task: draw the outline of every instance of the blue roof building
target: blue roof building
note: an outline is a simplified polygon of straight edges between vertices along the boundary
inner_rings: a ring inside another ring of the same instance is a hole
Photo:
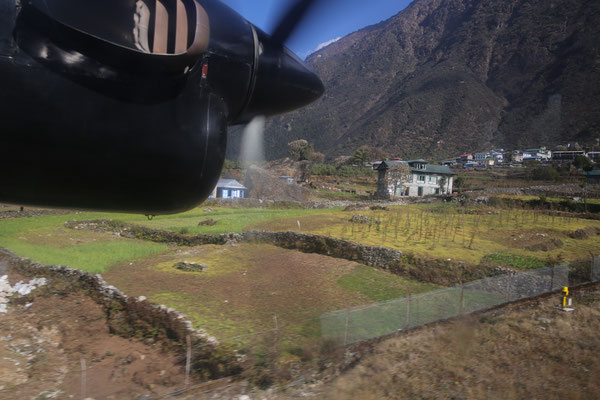
[[[246,198],[247,196],[248,189],[244,186],[234,179],[219,179],[218,183],[210,197],[213,198]]]

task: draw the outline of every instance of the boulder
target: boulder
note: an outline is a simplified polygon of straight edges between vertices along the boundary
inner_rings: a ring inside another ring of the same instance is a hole
[[[200,264],[191,262],[183,261],[175,264],[174,263],[174,268],[175,268],[182,271],[191,272],[203,272],[208,267],[204,264]]]

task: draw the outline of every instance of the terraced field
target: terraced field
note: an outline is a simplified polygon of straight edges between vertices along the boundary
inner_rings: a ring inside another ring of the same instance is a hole
[[[410,280],[349,261],[286,250],[269,245],[246,244],[217,246],[180,247],[125,238],[111,234],[65,228],[64,223],[71,220],[114,219],[187,234],[238,232],[253,229],[280,231],[290,230],[315,233],[367,244],[393,248],[432,258],[458,260],[473,264],[484,262],[522,269],[538,268],[549,262],[576,260],[600,253],[600,221],[544,215],[533,211],[494,209],[480,206],[462,207],[440,203],[390,207],[386,210],[357,209],[346,211],[340,209],[310,210],[289,208],[271,209],[249,208],[199,208],[183,214],[157,217],[151,220],[135,215],[96,213],[72,213],[0,220],[0,245],[26,257],[48,264],[62,264],[101,274],[107,281],[123,290],[127,295],[143,296],[188,314],[196,326],[239,348],[252,348],[256,340],[273,340],[273,334],[287,357],[302,357],[306,343],[317,342],[322,335],[318,317],[330,311],[398,298],[439,288],[430,284]],[[179,260],[206,264],[209,268],[202,272],[183,272],[173,267]],[[587,233],[577,236],[572,233],[582,228]]]

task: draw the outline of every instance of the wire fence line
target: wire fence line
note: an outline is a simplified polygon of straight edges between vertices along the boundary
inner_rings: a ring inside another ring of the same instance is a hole
[[[596,282],[600,281],[600,257],[593,257],[587,262],[568,263],[522,272],[508,272],[501,275],[470,282],[460,285],[364,306],[330,312],[320,316],[322,339],[346,345],[387,335],[404,329],[411,328],[465,314],[488,309],[515,301],[534,297],[556,291],[563,287]]]
[[[488,309],[517,301],[555,292],[565,286],[573,286],[600,281],[600,257],[592,257],[585,262],[567,263],[549,267],[519,272],[512,271],[501,275],[470,282],[460,285],[405,297],[326,313],[316,319],[312,318],[305,321],[318,331],[318,343],[323,346],[326,342],[331,346],[345,346],[391,334],[404,329],[420,326],[454,317]],[[278,342],[287,337],[298,338],[303,334],[296,332],[291,336],[285,329],[292,326],[276,323],[275,328],[253,334],[252,337],[266,339],[265,335],[270,334],[274,336],[264,341],[261,345],[272,346],[273,351],[279,351]],[[184,389],[180,389],[151,398],[167,398],[179,393]],[[304,339],[315,337],[313,329]],[[197,388],[202,388],[205,384],[199,384]]]

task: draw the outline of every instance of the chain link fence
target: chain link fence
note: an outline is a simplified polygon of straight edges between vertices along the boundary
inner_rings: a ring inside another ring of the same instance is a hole
[[[364,306],[329,312],[320,317],[322,339],[346,345],[390,334],[397,331],[446,319],[460,315],[488,309],[514,301],[529,298],[556,291],[565,286],[573,286],[600,281],[600,256],[584,261],[521,272],[510,272],[497,276],[483,279],[456,286]]]

